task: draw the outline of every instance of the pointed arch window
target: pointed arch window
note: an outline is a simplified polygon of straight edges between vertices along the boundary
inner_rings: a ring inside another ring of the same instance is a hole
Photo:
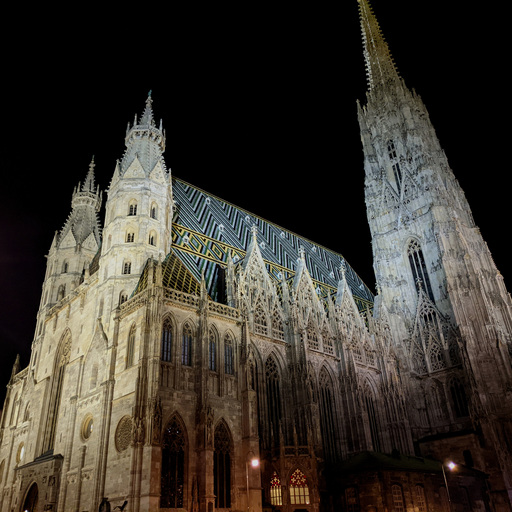
[[[392,488],[393,510],[397,512],[403,512],[405,511],[404,504],[404,500],[403,495],[402,488],[399,484],[395,484],[391,486],[393,487]]]
[[[64,377],[67,364],[69,360],[71,347],[71,337],[68,331],[61,339],[56,357],[49,405],[44,438],[43,443],[43,453],[53,450],[57,423],[61,400]]]
[[[134,233],[132,232],[127,232],[126,237],[126,241],[127,243],[131,243],[134,242]]]
[[[124,290],[120,292],[119,301],[119,305],[121,305],[127,301],[128,299],[128,294]]]
[[[231,442],[229,433],[225,424],[222,422],[215,428],[214,441],[214,493],[216,496],[215,508],[227,508],[231,507]]]
[[[283,322],[280,315],[276,309],[273,314],[272,323],[272,331],[273,337],[277,339],[284,340],[284,331]]]
[[[291,505],[304,504],[308,505],[310,502],[309,493],[309,489],[306,477],[303,472],[298,469],[297,468],[291,476],[289,488],[290,496],[290,501]]]
[[[469,415],[469,412],[466,394],[463,386],[460,381],[454,379],[450,384],[450,392],[452,400],[452,404],[454,412],[457,417],[465,417]]]
[[[359,498],[357,490],[355,487],[350,487],[345,489],[345,494],[346,508],[347,512],[360,512],[359,502]]]
[[[210,328],[209,337],[208,363],[209,371],[217,371],[217,337],[215,331]]]
[[[150,210],[150,217],[153,219],[157,219],[157,214],[158,210],[157,209],[157,205],[153,203]]]
[[[276,506],[282,506],[282,489],[280,480],[279,476],[276,471],[274,471],[270,481],[270,501],[271,505]]]
[[[418,512],[427,512],[425,493],[424,487],[421,485],[416,485],[415,488],[415,500],[418,510]]]
[[[136,216],[137,214],[137,203],[135,200],[131,200],[129,204],[128,213],[129,216]]]
[[[127,275],[131,274],[131,262],[127,261],[123,263],[123,274]]]
[[[320,417],[322,432],[322,438],[324,451],[324,455],[327,461],[334,462],[338,460],[337,433],[336,413],[332,380],[325,369],[321,371],[319,379]]]
[[[380,443],[379,428],[378,416],[376,408],[374,396],[373,392],[369,383],[367,381],[365,388],[364,397],[366,409],[367,414],[369,423],[371,439],[374,451],[380,451],[381,449]]]
[[[182,343],[182,352],[181,359],[182,365],[187,366],[192,366],[192,329],[188,323],[183,326]]]
[[[394,178],[397,185],[397,190],[398,188],[399,192],[402,186],[402,173],[399,162],[396,149],[394,142],[390,140],[387,144],[388,154],[392,169]]]
[[[149,235],[149,237],[148,241],[149,245],[156,246],[156,242],[157,238],[156,234],[153,230]]]
[[[269,356],[265,364],[266,389],[267,401],[267,409],[270,439],[274,438],[274,443],[279,444],[280,434],[280,424],[282,416],[282,405],[280,387],[280,376],[276,362],[273,356]]]
[[[254,331],[258,334],[267,335],[267,321],[264,309],[262,308],[261,304],[258,304],[254,312]]]
[[[136,328],[133,324],[130,329],[127,342],[126,363],[126,368],[132,367],[134,362],[135,340]]]
[[[58,289],[57,296],[57,300],[60,300],[64,298],[66,292],[65,291],[65,285],[60,285]]]
[[[419,244],[416,240],[412,240],[409,244],[407,252],[414,281],[419,292],[421,286],[431,301],[435,302],[429,277],[423,253]]]
[[[161,360],[167,362],[171,362],[172,352],[172,341],[173,327],[170,319],[166,318],[163,323],[162,329],[161,348]]]
[[[226,374],[230,375],[234,375],[234,351],[233,342],[230,335],[226,334],[224,341],[224,370]]]
[[[161,489],[160,508],[184,508],[184,495],[185,483],[184,479],[185,471],[185,452],[186,444],[185,433],[182,425],[178,418],[173,417],[168,424],[164,432],[162,446]]]

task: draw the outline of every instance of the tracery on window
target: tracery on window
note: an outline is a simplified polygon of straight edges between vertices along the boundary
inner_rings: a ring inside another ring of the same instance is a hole
[[[185,472],[185,452],[186,444],[185,433],[182,424],[175,415],[169,422],[164,432],[162,447],[161,492],[160,508],[184,508]]]
[[[276,506],[282,506],[282,491],[281,484],[279,476],[276,471],[274,471],[270,481],[270,499],[271,505]]]
[[[134,362],[135,341],[135,337],[136,329],[135,325],[132,325],[130,329],[127,342],[126,363],[126,369],[132,366]]]
[[[189,324],[187,323],[183,326],[182,343],[182,352],[181,359],[182,365],[187,366],[191,366],[192,362],[192,330]]]
[[[265,374],[267,401],[267,409],[269,429],[269,438],[274,440],[275,445],[279,443],[280,435],[280,425],[282,414],[282,406],[280,388],[280,377],[276,361],[272,355],[267,358],[265,365]]]
[[[409,244],[407,252],[414,282],[419,293],[421,287],[432,302],[434,302],[434,298],[428,273],[423,253],[419,244],[416,240],[412,240]]]
[[[289,488],[290,498],[290,502],[292,505],[299,504],[310,504],[309,489],[306,477],[303,472],[298,469],[297,468],[291,476]]]
[[[418,512],[427,512],[426,500],[425,495],[425,491],[422,485],[416,485],[415,488],[415,500],[418,510]]]
[[[400,485],[396,484],[392,485],[392,496],[394,509],[393,510],[397,512],[404,512],[404,502],[402,489]]]
[[[133,200],[132,200],[129,205],[128,214],[130,216],[136,216],[137,214],[137,202]]]
[[[391,163],[394,178],[397,185],[397,189],[400,191],[402,184],[402,173],[399,162],[394,142],[390,140],[387,144],[388,153],[389,159]]]
[[[212,329],[210,329],[209,336],[209,344],[208,357],[209,371],[217,371],[217,337],[215,331]]]
[[[265,313],[263,309],[259,303],[254,312],[254,331],[258,334],[267,335],[267,321]]]
[[[225,424],[221,421],[215,430],[214,441],[214,482],[215,508],[229,508],[231,505],[231,441],[229,433]]]
[[[336,408],[335,406],[333,386],[332,380],[325,368],[320,371],[319,382],[320,414],[322,439],[324,450],[324,455],[327,461],[334,462],[339,459],[338,447],[336,442],[337,434]]]
[[[164,321],[162,327],[161,350],[161,360],[167,362],[171,362],[172,345],[172,341],[173,327],[170,318],[166,317]]]
[[[230,375],[234,375],[234,351],[233,342],[229,334],[226,334],[224,341],[224,370],[226,374]]]

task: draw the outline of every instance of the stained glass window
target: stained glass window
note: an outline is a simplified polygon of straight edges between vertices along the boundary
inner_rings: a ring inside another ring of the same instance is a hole
[[[305,475],[297,468],[290,478],[290,502],[292,505],[297,504],[310,504],[309,495],[309,489]]]
[[[280,479],[278,474],[274,470],[270,483],[270,499],[271,505],[282,505],[282,501],[281,484]]]

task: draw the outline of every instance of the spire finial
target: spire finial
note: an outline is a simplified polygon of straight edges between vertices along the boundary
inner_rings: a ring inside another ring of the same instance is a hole
[[[381,31],[380,27],[371,7],[369,0],[358,0],[363,43],[363,52],[366,64],[367,77],[369,90],[374,88],[374,87],[399,78],[397,70],[388,46]]]

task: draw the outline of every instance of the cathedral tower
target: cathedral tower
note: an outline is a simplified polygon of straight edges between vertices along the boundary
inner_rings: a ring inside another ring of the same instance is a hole
[[[95,185],[94,170],[94,158],[90,164],[84,183],[78,183],[73,192],[71,204],[72,210],[60,232],[56,232],[47,257],[47,265],[45,278],[43,284],[36,331],[36,337],[42,332],[44,316],[48,308],[54,305],[82,282],[89,270],[89,266],[97,253],[101,243],[101,228],[98,216],[101,207],[102,197],[99,187]]]
[[[439,434],[441,430],[472,430],[495,447],[481,454],[482,470],[488,470],[486,461],[498,458],[503,473],[493,483],[510,494],[512,488],[507,476],[510,472],[511,446],[506,440],[512,438],[512,368],[511,364],[512,304],[500,274],[474,220],[466,198],[450,167],[421,98],[407,88],[397,70],[368,0],[359,0],[359,4],[368,82],[367,101],[358,111],[364,155],[366,207],[372,238],[374,267],[379,295],[376,302],[389,312],[395,327],[395,342],[401,351],[404,364],[418,389],[430,382],[443,382],[448,394],[440,399],[450,404],[443,427],[417,430],[417,435]],[[423,413],[418,409],[417,424],[425,424],[420,418]],[[429,415],[427,400],[424,414]]]
[[[165,134],[161,125],[156,126],[152,108],[152,99],[150,94],[146,101],[145,109],[140,119],[136,116],[132,127],[128,126],[125,139],[126,149],[122,159],[118,161],[109,187],[106,205],[102,252],[100,262],[101,279],[110,286],[105,300],[111,300],[110,306],[105,303],[104,307],[113,308],[127,300],[128,296],[134,289],[148,259],[163,260],[169,251],[172,216],[172,189],[170,174],[167,170],[163,156],[165,148]]]

